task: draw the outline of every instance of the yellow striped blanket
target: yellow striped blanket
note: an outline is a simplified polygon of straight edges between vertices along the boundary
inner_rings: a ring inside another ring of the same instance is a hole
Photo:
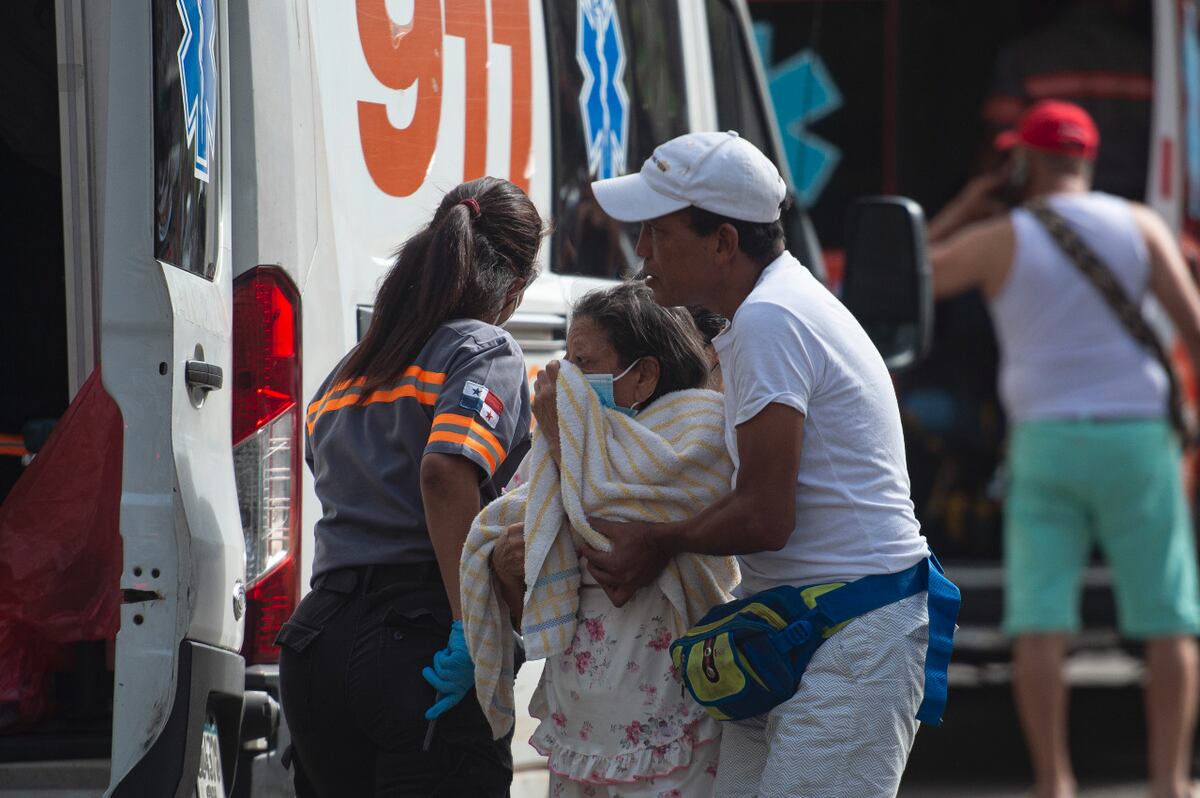
[[[461,594],[467,643],[475,666],[477,696],[497,739],[510,731],[515,715],[513,692],[513,642],[509,612],[494,585],[489,568],[489,554],[509,524],[524,522],[526,591],[521,629],[527,658],[538,659],[561,653],[571,644],[575,632],[580,582],[579,541],[607,551],[611,543],[588,524],[587,515],[615,520],[670,521],[690,517],[729,491],[732,466],[723,439],[723,399],[719,393],[705,390],[678,391],[660,398],[634,419],[603,407],[578,368],[564,361],[556,384],[562,468],[555,466],[543,435],[535,432],[527,482],[491,503],[475,520],[465,545],[461,565]],[[656,582],[675,610],[674,633],[681,634],[709,608],[727,601],[739,577],[735,558],[681,555],[672,561]]]

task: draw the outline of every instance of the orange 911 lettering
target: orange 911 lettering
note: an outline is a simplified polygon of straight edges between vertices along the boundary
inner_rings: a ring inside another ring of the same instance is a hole
[[[382,191],[393,196],[407,196],[415,192],[425,180],[435,152],[441,111],[442,51],[442,20],[439,0],[415,0],[412,22],[399,26],[388,16],[385,0],[357,0],[356,6],[359,35],[366,60],[373,74],[383,85],[393,89],[407,89],[415,84],[418,95],[412,121],[406,128],[398,129],[388,119],[386,106],[380,103],[358,101],[360,137],[367,169],[373,180]]]

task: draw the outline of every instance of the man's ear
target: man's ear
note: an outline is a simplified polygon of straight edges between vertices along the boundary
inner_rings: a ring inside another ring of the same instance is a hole
[[[715,233],[716,237],[716,248],[715,253],[718,259],[724,262],[732,260],[739,250],[739,237],[737,229],[731,224],[726,222],[719,227]]]
[[[643,357],[633,371],[636,376],[635,395],[637,403],[644,402],[652,396],[657,388],[660,374],[660,363],[657,357],[648,355]]]

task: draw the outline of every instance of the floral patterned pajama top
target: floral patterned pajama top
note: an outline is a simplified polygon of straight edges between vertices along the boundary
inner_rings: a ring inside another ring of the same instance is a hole
[[[673,609],[663,594],[652,586],[640,590],[624,607],[615,608],[583,565],[577,630],[571,646],[564,653],[547,658],[540,683],[531,700],[530,713],[541,721],[529,743],[547,758],[550,771],[571,781],[595,784],[618,784],[653,779],[656,785],[668,786],[667,774],[688,775],[685,770],[693,765],[710,770],[706,783],[715,777],[715,750],[719,746],[720,726],[686,692],[670,660],[669,645],[683,630],[673,629]],[[713,745],[712,757],[692,753],[699,747]]]

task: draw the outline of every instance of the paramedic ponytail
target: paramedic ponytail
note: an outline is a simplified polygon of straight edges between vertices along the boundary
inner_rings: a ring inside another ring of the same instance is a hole
[[[541,218],[527,195],[516,185],[501,179],[486,177],[457,186],[443,198],[430,224],[408,239],[397,251],[393,265],[378,290],[372,320],[366,334],[341,367],[336,381],[365,378],[359,399],[396,382],[415,359],[430,336],[443,322],[468,317],[493,323],[507,303],[534,277],[534,260],[544,232]]]

